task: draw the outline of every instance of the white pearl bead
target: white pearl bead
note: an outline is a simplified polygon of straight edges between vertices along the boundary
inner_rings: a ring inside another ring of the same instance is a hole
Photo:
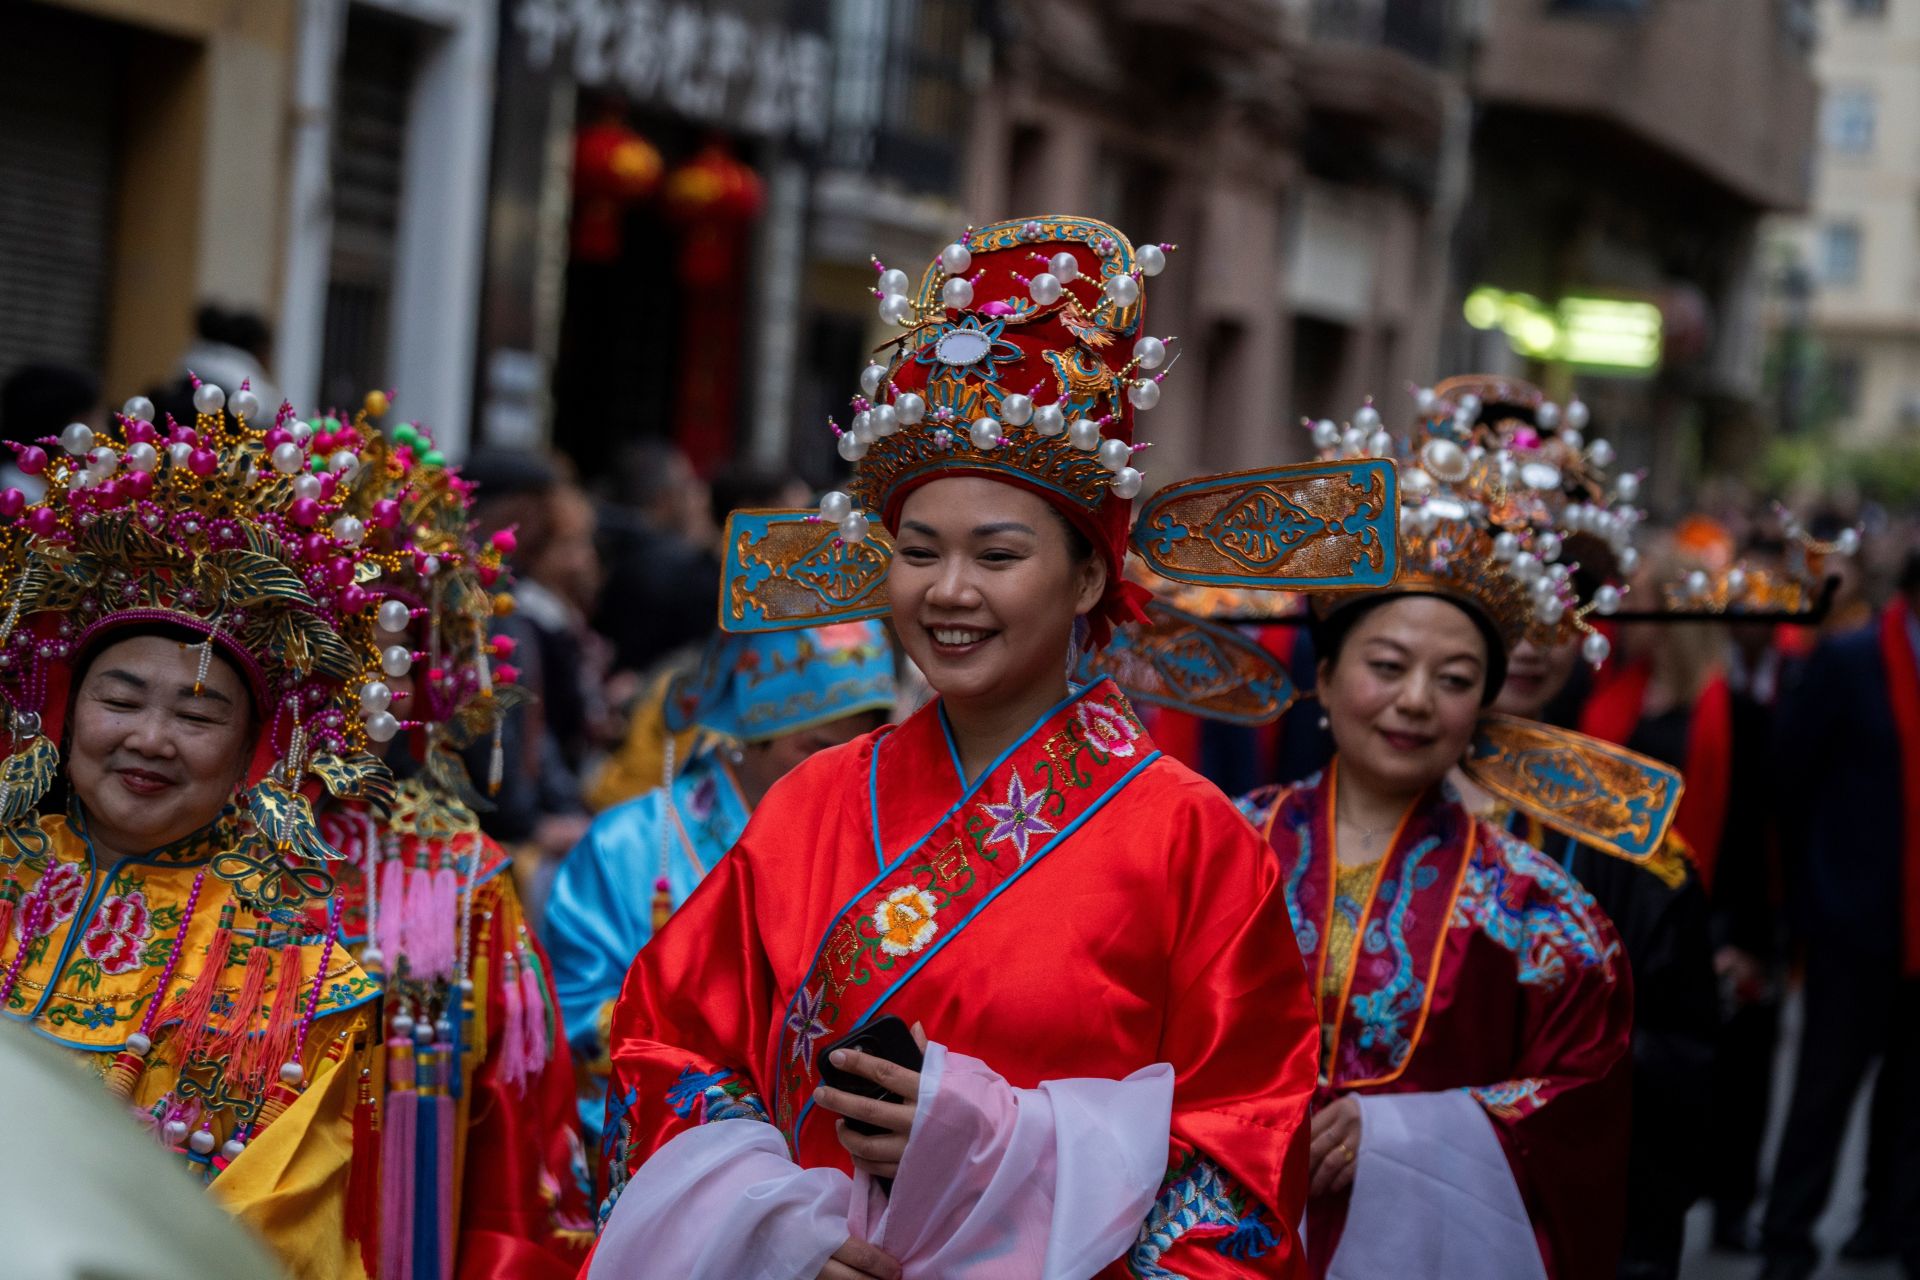
[[[894,296],[905,295],[911,287],[910,279],[903,270],[895,268],[885,270],[879,277],[878,286],[883,296]]]
[[[1710,585],[1710,580],[1705,571],[1696,569],[1689,572],[1685,577],[1684,584],[1687,595],[1694,599],[1703,598],[1708,592]]]
[[[1422,461],[1427,470],[1437,479],[1450,483],[1456,483],[1465,479],[1468,473],[1469,464],[1464,451],[1452,441],[1440,438],[1434,438],[1427,441],[1422,450]]]
[[[1364,451],[1365,443],[1365,436],[1357,428],[1350,426],[1341,432],[1340,444],[1343,456],[1351,458],[1361,456]]]
[[[159,462],[158,450],[151,444],[143,441],[135,443],[128,448],[125,457],[126,466],[135,471],[148,472],[155,470]]]
[[[230,1139],[221,1147],[221,1157],[230,1163],[238,1158],[245,1149],[245,1144],[237,1139]]]
[[[1391,457],[1394,451],[1394,443],[1391,434],[1383,430],[1375,430],[1367,437],[1366,448],[1369,456],[1380,458]]]
[[[1131,457],[1131,448],[1125,440],[1109,438],[1102,441],[1098,447],[1098,456],[1102,465],[1111,472],[1117,473],[1127,466]]]
[[[1553,429],[1558,423],[1560,419],[1560,410],[1558,405],[1553,402],[1549,401],[1541,404],[1535,415],[1537,426],[1544,431]]]
[[[1137,301],[1140,295],[1140,285],[1131,275],[1122,274],[1109,278],[1105,286],[1106,295],[1120,307],[1128,307]]]
[[[1565,411],[1565,419],[1567,426],[1575,430],[1583,430],[1588,424],[1590,413],[1584,402],[1576,398],[1567,405]]]
[[[844,492],[835,490],[823,495],[818,506],[822,519],[837,524],[852,512],[852,498]]]
[[[421,563],[420,572],[423,577],[432,578],[440,572],[442,566],[439,557],[429,555]]]
[[[1011,393],[1002,398],[999,408],[1000,418],[1008,425],[1017,427],[1027,425],[1033,417],[1034,406],[1030,397],[1020,393]]]
[[[1076,259],[1071,252],[1064,250],[1053,255],[1049,261],[1048,270],[1064,283],[1077,279],[1081,273]]]
[[[65,427],[60,434],[59,440],[62,448],[69,454],[76,457],[83,457],[94,448],[94,431],[84,423],[74,422]]]
[[[1422,414],[1431,413],[1437,402],[1437,395],[1431,388],[1423,387],[1415,393],[1415,402],[1417,410]]]
[[[1135,261],[1144,274],[1150,277],[1156,276],[1162,272],[1166,264],[1165,252],[1157,244],[1148,244],[1139,247],[1135,253]]]
[[[1456,402],[1456,413],[1463,413],[1469,417],[1477,414],[1482,405],[1482,400],[1477,394],[1469,392],[1462,395]]]
[[[203,1155],[209,1154],[213,1150],[217,1140],[211,1131],[204,1129],[193,1131],[189,1139],[189,1146],[196,1153]]]
[[[911,426],[923,421],[926,411],[926,403],[923,397],[916,393],[909,392],[902,394],[895,399],[892,406],[897,415],[898,422],[902,425]]]
[[[868,518],[863,514],[857,512],[848,515],[839,525],[839,536],[845,543],[857,545],[865,541],[869,534],[870,526]]]
[[[292,489],[296,497],[316,500],[320,498],[323,486],[319,478],[309,474],[301,474],[292,481]],[[174,446],[178,447],[186,447],[190,450],[190,446]]]
[[[390,645],[382,651],[381,668],[389,677],[400,678],[408,674],[412,665],[411,653],[404,645]]]
[[[1130,384],[1127,395],[1130,402],[1136,409],[1143,411],[1150,410],[1159,403],[1161,392],[1158,382],[1151,379],[1144,379]]]
[[[865,366],[859,380],[862,392],[869,400],[877,399],[887,377],[887,367],[876,363]]]
[[[1614,489],[1619,501],[1631,503],[1636,500],[1639,492],[1640,479],[1636,473],[1628,472],[1616,477]]]
[[[1110,485],[1111,490],[1119,499],[1130,500],[1137,496],[1143,485],[1144,478],[1142,473],[1131,466],[1126,466],[1116,473]]]
[[[1382,420],[1377,410],[1372,405],[1368,404],[1360,407],[1353,416],[1353,425],[1366,432],[1371,432],[1380,428]]]
[[[942,289],[942,299],[944,306],[950,309],[961,310],[970,306],[974,296],[974,288],[970,281],[962,277],[956,276],[946,281]]]
[[[281,1081],[291,1086],[298,1086],[304,1078],[304,1070],[300,1063],[289,1061],[281,1065],[278,1073]]]
[[[336,474],[343,473],[358,464],[359,460],[358,456],[350,450],[343,449],[335,452],[331,457],[328,464],[330,470]]]
[[[1611,466],[1615,460],[1615,451],[1610,442],[1602,438],[1593,440],[1588,447],[1587,456],[1593,466],[1604,469]]]
[[[134,396],[125,401],[121,410],[122,415],[131,419],[149,422],[153,420],[156,411],[153,402],[145,396]]]
[[[182,1143],[187,1135],[188,1127],[185,1122],[176,1119],[165,1122],[162,1129],[163,1136],[168,1145],[176,1146]]]
[[[361,687],[359,694],[359,703],[363,713],[370,714],[388,709],[391,704],[392,691],[385,683],[377,680],[368,682]]]
[[[890,405],[879,405],[870,410],[872,431],[875,438],[884,438],[896,433],[900,427],[897,410]]]
[[[877,437],[873,424],[872,413],[864,410],[855,414],[850,423],[851,433],[864,444],[870,445]]]
[[[1003,437],[1001,423],[990,416],[983,416],[973,421],[969,428],[969,438],[976,448],[985,451],[989,451],[999,446]]]
[[[1514,561],[1519,551],[1518,537],[1510,532],[1504,531],[1494,537],[1491,554],[1495,561],[1504,563]]]
[[[1571,450],[1577,452],[1584,447],[1584,438],[1578,430],[1569,427],[1562,430],[1558,437],[1562,444]]]
[[[178,469],[187,467],[194,449],[192,445],[181,442],[168,445],[168,454],[171,464]]]
[[[1030,297],[1039,306],[1049,306],[1059,301],[1063,292],[1063,287],[1059,279],[1050,273],[1043,272],[1031,278],[1028,285]]]
[[[866,455],[869,446],[852,432],[844,432],[838,437],[836,448],[841,458],[849,462],[857,462]]]
[[[1540,559],[1545,562],[1551,563],[1557,560],[1562,550],[1562,539],[1556,534],[1548,532],[1541,535],[1535,542]]]
[[[1611,645],[1606,636],[1598,632],[1594,632],[1587,635],[1582,644],[1582,654],[1590,664],[1597,667],[1605,662],[1611,651]]]
[[[878,306],[879,317],[885,322],[897,325],[905,325],[911,320],[913,311],[912,303],[905,296],[894,295],[882,299]]]
[[[303,443],[311,438],[315,433],[313,425],[306,421],[295,418],[286,429],[295,440]]]
[[[1063,410],[1057,402],[1035,407],[1033,413],[1032,424],[1037,433],[1044,437],[1057,437],[1066,430],[1066,421]]]
[[[1530,585],[1539,575],[1541,568],[1538,558],[1531,551],[1521,550],[1512,557],[1512,567],[1515,576]]]
[[[305,466],[306,454],[299,444],[288,441],[276,445],[270,454],[270,461],[275,471],[282,474],[291,475],[301,470]]]
[[[236,417],[249,422],[258,417],[261,409],[261,404],[258,398],[251,390],[243,388],[234,393],[229,402],[229,408]]]
[[[193,401],[197,413],[210,415],[218,413],[225,407],[226,397],[222,388],[212,383],[203,383],[194,390]]]
[[[1133,346],[1133,355],[1142,369],[1150,370],[1159,368],[1164,362],[1166,357],[1166,347],[1161,339],[1150,335],[1141,337]]]
[[[1549,596],[1542,599],[1535,609],[1535,615],[1539,622],[1549,627],[1557,625],[1563,618],[1565,610],[1564,603],[1556,596]]]
[[[1323,418],[1314,423],[1312,430],[1312,439],[1316,447],[1322,450],[1333,449],[1341,443],[1342,433],[1337,423],[1330,419]]]
[[[1593,599],[1594,611],[1604,616],[1609,616],[1618,611],[1622,601],[1621,590],[1610,584],[1605,584],[1596,589]]]
[[[399,721],[389,711],[379,711],[365,717],[365,729],[368,737],[376,742],[384,743],[392,740],[398,733],[400,728]]]
[[[118,468],[121,456],[110,447],[102,447],[93,451],[89,459],[89,466],[99,479],[103,480],[112,476]]]
[[[1080,451],[1091,452],[1099,448],[1101,441],[1100,426],[1093,420],[1082,417],[1073,420],[1068,426],[1067,433],[1070,445]]]
[[[971,264],[971,252],[964,243],[954,242],[941,251],[941,267],[949,276],[958,275],[968,270]]]
[[[1618,556],[1619,567],[1622,573],[1631,574],[1638,566],[1640,562],[1640,554],[1637,548],[1629,546],[1620,550]]]
[[[125,1050],[137,1056],[144,1057],[152,1048],[151,1040],[144,1034],[136,1031],[128,1036],[124,1044]]]
[[[1729,570],[1725,578],[1725,583],[1729,600],[1735,602],[1744,597],[1747,584],[1747,574],[1741,569],[1736,567]]]
[[[377,617],[379,627],[384,631],[397,634],[406,631],[411,622],[411,612],[409,606],[403,601],[395,599],[385,600],[379,607]]]
[[[1843,556],[1852,556],[1858,552],[1860,545],[1860,535],[1858,529],[1850,527],[1841,530],[1835,540],[1835,552]]]
[[[364,523],[354,516],[340,516],[333,521],[331,528],[335,537],[350,545],[358,545],[365,537]]]

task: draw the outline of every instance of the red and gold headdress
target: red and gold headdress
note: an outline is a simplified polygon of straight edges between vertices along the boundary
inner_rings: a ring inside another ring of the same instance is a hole
[[[364,522],[345,513],[362,440],[352,432],[322,438],[284,408],[262,429],[258,399],[244,386],[231,396],[204,382],[195,389],[195,425],[155,424],[153,404],[140,396],[126,403],[111,432],[98,436],[82,423],[69,426],[57,441],[16,447],[20,467],[48,484],[43,501],[31,504],[16,488],[0,492],[0,571],[10,602],[0,626],[0,699],[5,703],[10,752],[0,771],[0,823],[22,836],[55,772],[76,664],[119,631],[158,624],[202,636],[202,672],[218,647],[244,672],[261,724],[232,845],[254,869],[237,887],[265,907],[288,905],[320,892],[326,878],[294,873],[303,864],[340,856],[321,836],[300,787],[309,776],[336,793],[384,801],[388,774],[366,751],[368,735],[352,708],[352,693],[367,665],[380,568],[369,559]]]

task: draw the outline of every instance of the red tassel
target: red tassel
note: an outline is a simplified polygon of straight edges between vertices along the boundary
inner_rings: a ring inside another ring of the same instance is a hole
[[[352,1124],[352,1158],[349,1165],[345,1210],[345,1226],[348,1238],[357,1242],[363,1269],[369,1276],[376,1276],[379,1259],[378,1235],[380,1150],[378,1112],[373,1095],[370,1069],[363,1069],[358,1084],[359,1093]]]
[[[233,903],[222,906],[217,927],[208,945],[203,965],[191,984],[173,1000],[161,1016],[157,1026],[176,1021],[180,1024],[174,1042],[177,1050],[174,1060],[176,1065],[183,1066],[204,1051],[212,1042],[211,1011],[217,988],[230,955],[231,933],[236,911]]]
[[[306,985],[303,973],[303,950],[295,939],[283,946],[280,953],[279,980],[274,999],[249,1077],[256,1084],[275,1077],[280,1067],[291,1060],[302,1016],[302,1001]]]
[[[271,929],[265,922],[256,921],[255,937],[247,958],[241,987],[223,1030],[211,1051],[214,1057],[230,1056],[230,1075],[251,1079],[260,1043],[249,1034],[261,1013],[272,964]]]
[[[504,1084],[522,1088],[534,1070],[526,1058],[527,1038],[527,1013],[522,985],[519,979],[514,953],[510,949],[504,957],[502,979],[504,1013],[496,1077]]]

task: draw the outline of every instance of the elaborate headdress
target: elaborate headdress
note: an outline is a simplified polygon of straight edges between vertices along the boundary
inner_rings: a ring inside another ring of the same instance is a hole
[[[904,329],[864,371],[847,430],[835,424],[840,454],[856,468],[848,492],[829,492],[816,513],[738,513],[729,521],[720,623],[731,631],[767,630],[884,613],[884,575],[902,502],[919,485],[945,476],[979,474],[1039,493],[1085,534],[1108,564],[1108,587],[1089,619],[1095,643],[1103,642],[1113,623],[1138,618],[1146,592],[1122,576],[1132,501],[1142,490],[1134,416],[1157,405],[1171,342],[1144,332],[1145,281],[1162,270],[1169,246],[1134,246],[1111,226],[1089,219],[1055,216],[1002,222],[971,230],[940,252],[915,289],[906,273],[877,263],[881,318]],[[1280,467],[1236,476],[1179,487],[1186,501],[1169,505],[1165,493],[1143,515],[1132,541],[1159,573],[1191,580],[1258,573],[1269,586],[1338,590],[1383,584],[1392,577],[1393,482],[1389,466],[1363,461],[1332,466]]]
[[[895,697],[892,651],[883,625],[872,620],[785,631],[734,636],[717,635],[708,646],[697,671],[674,682],[667,692],[664,710],[667,731],[674,735],[693,725],[745,742],[761,741],[862,712],[891,708]]]
[[[194,426],[153,422],[154,406],[141,396],[126,403],[112,431],[102,438],[81,423],[66,428],[52,453],[40,445],[15,446],[21,469],[46,479],[45,500],[30,505],[19,490],[0,491],[0,573],[10,601],[0,628],[0,700],[4,700],[10,751],[0,774],[0,819],[15,838],[29,834],[35,806],[54,776],[77,663],[130,628],[164,626],[202,637],[201,672],[217,647],[244,671],[260,725],[233,836],[234,865],[253,868],[232,878],[244,896],[268,909],[331,892],[330,880],[308,864],[340,856],[320,835],[301,787],[310,775],[335,794],[383,800],[387,771],[366,752],[367,730],[353,710],[351,690],[363,675],[381,569],[370,559],[364,522],[345,513],[362,440],[352,432],[322,437],[283,408],[268,429],[257,426],[262,406],[244,385],[229,398],[219,386],[196,386]]]

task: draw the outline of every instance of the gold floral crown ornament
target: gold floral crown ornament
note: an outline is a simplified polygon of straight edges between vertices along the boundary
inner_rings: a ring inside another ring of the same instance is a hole
[[[1394,589],[1446,595],[1471,605],[1491,622],[1509,650],[1524,638],[1551,647],[1580,637],[1584,657],[1596,667],[1607,658],[1611,644],[1588,619],[1618,611],[1625,587],[1619,578],[1638,561],[1632,538],[1643,517],[1633,505],[1639,476],[1608,477],[1615,453],[1605,440],[1586,441],[1587,409],[1577,399],[1562,409],[1525,381],[1488,375],[1468,375],[1415,391],[1415,424],[1403,447],[1369,401],[1344,429],[1329,419],[1307,424],[1322,457],[1394,457],[1398,464],[1403,505],[1400,515],[1402,569]]]
[[[489,635],[491,620],[512,610],[504,561],[516,541],[512,530],[500,530],[484,543],[476,539],[471,518],[473,486],[448,464],[429,433],[415,423],[397,424],[388,437],[373,426],[365,409],[353,422],[364,445],[349,508],[367,526],[368,557],[381,568],[386,597],[375,612],[380,675],[391,678],[414,674],[412,701],[401,706],[385,679],[368,679],[357,691],[365,730],[377,741],[389,741],[403,729],[422,730],[422,762],[437,803],[453,805],[460,830],[472,827],[485,803],[472,784],[460,752],[472,743],[492,739],[487,791],[497,791],[502,773],[501,731],[507,712],[529,700],[513,666],[514,640]],[[414,671],[415,641],[424,668]]]
[[[199,635],[201,680],[217,647],[243,671],[261,728],[246,774],[233,849],[215,870],[264,907],[287,905],[332,891],[328,878],[303,865],[340,856],[321,836],[301,787],[310,776],[331,792],[382,804],[390,793],[387,771],[366,750],[368,734],[353,710],[352,691],[364,674],[381,569],[368,558],[364,523],[346,512],[361,441],[355,432],[321,434],[283,408],[263,430],[260,403],[245,384],[230,397],[217,385],[195,382],[195,424],[154,423],[154,406],[142,396],[128,401],[107,433],[73,423],[57,438],[15,448],[20,469],[46,481],[44,500],[31,503],[18,488],[0,492],[0,575],[10,600],[0,627],[0,699],[5,702],[10,753],[0,768],[0,818],[18,849],[38,837],[34,808],[54,775],[78,662],[117,633],[154,625]]]

